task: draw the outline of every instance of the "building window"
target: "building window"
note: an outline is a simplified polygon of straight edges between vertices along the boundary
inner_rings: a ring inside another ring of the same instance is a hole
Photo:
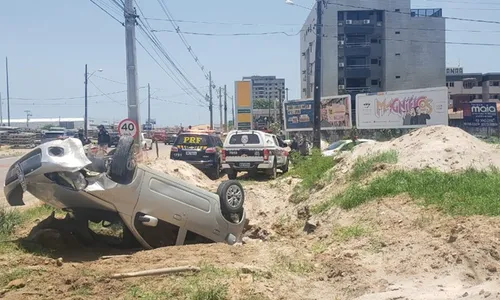
[[[454,82],[446,82],[446,86],[449,87],[454,87]]]
[[[396,31],[395,34],[400,34],[400,31]]]
[[[395,9],[395,12],[400,12],[400,9]]]
[[[377,80],[371,80],[371,85],[375,86],[379,84],[379,81]]]
[[[376,44],[374,43],[378,43],[378,39],[371,39],[370,42]]]
[[[396,79],[400,79],[402,77],[399,76],[395,76]]]
[[[371,64],[375,65],[378,64],[378,59],[371,59]]]
[[[492,86],[500,86],[500,81],[490,81],[489,85]]]
[[[400,53],[396,53],[395,56],[401,56],[401,54]]]
[[[463,88],[467,89],[471,89],[476,86],[476,82],[474,81],[464,81],[463,84]]]
[[[344,19],[344,12],[340,11],[338,11],[338,21],[343,21]]]
[[[377,11],[377,22],[382,22],[383,20],[383,11]]]
[[[362,56],[349,56],[351,57],[347,57],[346,60],[347,66],[362,66],[366,65],[366,57]]]

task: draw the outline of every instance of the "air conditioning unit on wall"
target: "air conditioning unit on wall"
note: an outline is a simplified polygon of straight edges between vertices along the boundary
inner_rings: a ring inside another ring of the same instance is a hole
[[[343,40],[339,40],[338,43],[340,45],[344,45],[344,41]]]
[[[344,67],[344,63],[342,61],[340,64],[339,62],[339,67],[343,68]]]
[[[341,89],[345,89],[345,85],[339,85],[338,88]]]
[[[363,24],[370,24],[370,20],[368,19],[364,20],[363,19]]]
[[[354,22],[351,20],[347,20],[346,19],[345,24],[351,24]]]

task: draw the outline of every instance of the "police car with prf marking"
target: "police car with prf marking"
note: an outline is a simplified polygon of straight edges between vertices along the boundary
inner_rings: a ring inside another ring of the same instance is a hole
[[[189,130],[183,132],[178,135],[170,151],[170,158],[173,160],[182,160],[192,165],[202,171],[212,179],[218,179],[221,174],[221,153],[223,145],[219,137],[212,131],[205,131]]]
[[[289,162],[288,151],[284,148],[288,146],[276,135],[256,130],[234,130],[229,132],[225,140],[222,155],[222,167],[224,172],[228,174],[229,179],[236,179],[238,172],[247,171],[251,177],[259,172],[264,172],[274,179],[277,175],[277,170],[280,170],[284,173],[288,172]]]

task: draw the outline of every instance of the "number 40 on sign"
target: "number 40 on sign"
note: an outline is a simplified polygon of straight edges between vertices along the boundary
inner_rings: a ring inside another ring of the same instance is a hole
[[[133,137],[134,138],[137,136],[138,132],[138,127],[137,123],[133,120],[129,119],[125,119],[121,121],[118,126],[118,131],[120,135],[128,135]]]

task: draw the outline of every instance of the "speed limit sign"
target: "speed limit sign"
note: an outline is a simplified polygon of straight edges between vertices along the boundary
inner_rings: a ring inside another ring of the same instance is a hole
[[[125,119],[121,121],[118,126],[118,130],[119,134],[123,136],[124,135],[132,136],[134,138],[137,136],[138,132],[138,127],[137,123],[133,120],[129,119]]]

